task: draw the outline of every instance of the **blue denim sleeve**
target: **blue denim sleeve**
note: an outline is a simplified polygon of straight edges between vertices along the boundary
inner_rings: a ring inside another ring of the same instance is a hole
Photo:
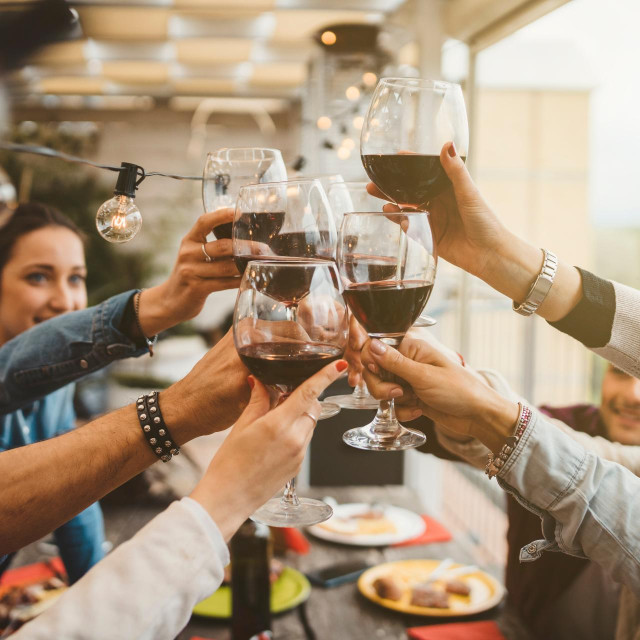
[[[118,359],[142,355],[147,352],[146,346],[136,343],[121,330],[122,320],[134,291],[129,291],[113,297],[94,307],[60,316],[33,327],[0,347],[0,416],[28,404]]]
[[[593,560],[609,571],[615,580],[625,584],[640,598],[640,537],[637,532],[640,519],[640,479],[623,466],[602,459],[585,449],[535,411],[531,423],[498,475],[499,484],[517,499],[523,506],[541,517],[543,539],[531,543],[521,550],[521,561],[536,560],[544,550],[559,551]]]
[[[105,539],[104,532],[104,523],[101,509],[98,503],[95,503],[54,531],[54,536],[69,579],[69,583],[73,584],[104,557],[103,543]]]

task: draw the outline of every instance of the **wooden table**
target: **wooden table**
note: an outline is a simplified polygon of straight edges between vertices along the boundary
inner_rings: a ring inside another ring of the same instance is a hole
[[[378,638],[388,640],[406,640],[406,627],[447,622],[441,619],[417,618],[396,613],[373,604],[359,594],[354,583],[330,589],[313,587],[311,595],[303,609],[282,614],[273,619],[273,628],[276,640],[306,640],[312,636],[306,634],[303,623],[304,613],[317,640],[369,640]],[[361,559],[371,564],[410,558],[442,558],[449,557],[466,564],[472,562],[470,545],[465,543],[465,536],[455,536],[449,543],[435,543],[424,546],[365,548],[333,544],[309,537],[312,543],[310,554],[302,556],[290,553],[285,562],[303,572],[327,566],[341,561]],[[416,495],[404,486],[374,487],[315,488],[300,493],[310,497],[334,496],[339,502],[381,502],[420,511],[420,505]],[[504,604],[494,610],[468,619],[494,619],[507,640],[531,640],[531,636],[513,612]],[[194,635],[217,640],[230,640],[229,626],[223,621],[194,617],[177,639],[188,640]],[[490,570],[501,582],[503,577]]]

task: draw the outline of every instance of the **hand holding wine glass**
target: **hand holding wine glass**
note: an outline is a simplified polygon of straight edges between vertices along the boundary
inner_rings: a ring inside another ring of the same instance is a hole
[[[362,213],[345,213],[341,228],[338,246],[338,264],[345,288],[343,295],[353,315],[370,337],[376,337],[393,346],[397,346],[420,314],[429,298],[435,278],[436,262],[428,216],[421,212],[404,212],[400,215],[390,215],[380,212]],[[393,400],[380,402],[377,415],[370,424],[345,432],[344,441],[357,448],[372,450],[399,450],[419,446],[424,443],[424,435],[401,425],[395,417]]]
[[[204,476],[190,495],[206,508],[220,528],[224,538],[228,540],[242,522],[268,499],[290,478],[298,473],[316,424],[309,416],[319,415],[320,407],[317,399],[324,389],[340,376],[343,360],[326,366],[300,385],[289,397],[274,409],[270,410],[270,396],[266,387],[258,380],[249,375],[249,385],[253,387],[249,404],[236,422],[211,462]]]
[[[440,152],[445,141],[454,141],[461,157],[466,158],[469,138],[466,111],[461,86],[451,83],[413,78],[382,78],[376,87],[361,134],[361,154],[364,167],[371,180],[388,199],[399,206],[409,203],[415,208],[426,210],[436,196],[449,186],[449,180],[440,163]]]
[[[347,316],[344,302],[340,293],[339,278],[335,264],[329,261],[313,260],[281,261],[249,261],[243,277],[234,314],[234,339],[240,359],[256,378],[270,387],[274,395],[279,395],[281,403],[309,377],[329,363],[342,357],[347,341]],[[283,499],[272,499],[254,514],[254,519],[270,526],[303,526],[323,521],[332,515],[331,508],[321,501],[297,498],[294,479],[287,484]],[[304,312],[291,314],[291,292],[293,288],[304,305]],[[344,370],[348,364],[342,360],[339,369]],[[319,414],[313,414],[313,420],[317,420]]]

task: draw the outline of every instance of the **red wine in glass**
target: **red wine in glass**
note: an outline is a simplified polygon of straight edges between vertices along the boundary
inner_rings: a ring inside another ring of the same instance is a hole
[[[295,388],[326,365],[342,357],[343,349],[331,344],[298,342],[294,343],[278,342],[271,343],[267,342],[242,347],[237,351],[242,361],[249,370],[253,374],[265,384]]]
[[[430,296],[434,285],[420,281],[414,282],[408,281],[396,282],[390,281],[374,282],[351,284],[344,290],[343,295],[350,309],[358,321],[370,336],[403,336],[411,327],[422,311]]]

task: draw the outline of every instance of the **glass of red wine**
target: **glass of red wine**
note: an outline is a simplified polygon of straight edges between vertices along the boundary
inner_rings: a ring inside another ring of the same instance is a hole
[[[337,239],[336,227],[326,193],[319,179],[301,178],[288,181],[248,185],[240,189],[237,201],[233,229],[233,254],[238,270],[242,273],[250,260],[298,260],[317,259],[334,261]],[[287,296],[285,307],[290,320],[295,320],[299,305],[308,289],[301,273],[297,275],[292,274],[287,288],[282,287],[281,294]],[[337,404],[323,402],[320,419],[328,419],[341,411]]]
[[[392,214],[377,212],[351,212],[344,215],[339,236],[337,260],[344,288],[343,295],[350,311],[371,337],[379,339],[393,347],[397,347],[421,313],[429,298],[434,284],[436,272],[436,259],[428,215],[423,212],[409,211]],[[355,448],[379,451],[402,450],[419,446],[427,440],[423,433],[401,426],[395,415],[394,405],[392,401],[380,401],[377,413],[372,422],[364,426],[347,431],[343,437],[344,441]],[[381,376],[386,379],[384,370]]]
[[[427,210],[431,201],[451,184],[440,163],[440,152],[446,142],[453,141],[460,156],[465,160],[468,152],[469,138],[467,115],[463,95],[460,85],[445,82],[415,78],[382,78],[375,89],[361,133],[361,156],[364,167],[369,177],[390,200],[401,208],[406,205],[419,210]]]
[[[327,364],[342,357],[348,340],[347,310],[341,294],[340,279],[335,262],[326,260],[268,261],[249,261],[243,276],[234,312],[234,334],[235,346],[242,361],[253,374],[273,391],[279,405],[305,380]],[[252,516],[254,520],[272,526],[306,526],[326,520],[332,515],[332,507],[321,501],[297,497],[294,478],[286,486],[282,498],[271,499]],[[292,282],[298,283],[295,290],[302,298],[299,311],[293,318],[289,315]]]
[[[247,148],[222,148],[208,154],[203,173],[202,192],[204,208],[206,212],[213,211],[223,208],[234,208],[240,188],[247,184],[263,182],[281,181],[287,179],[287,171],[280,151],[276,149],[249,147]],[[225,223],[214,228],[213,233],[217,239],[231,238],[232,232],[232,223]]]

